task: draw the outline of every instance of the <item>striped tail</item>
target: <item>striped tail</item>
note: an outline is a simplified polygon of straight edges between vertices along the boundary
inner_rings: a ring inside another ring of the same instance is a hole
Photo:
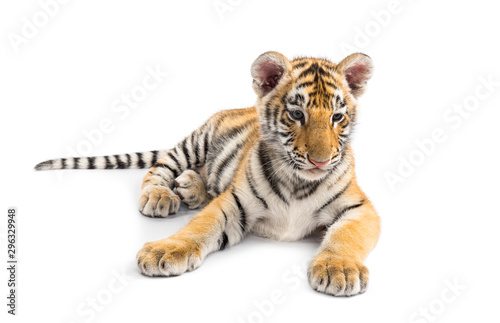
[[[160,151],[139,152],[135,153],[94,157],[80,157],[64,158],[44,161],[35,166],[35,170],[47,170],[70,169],[133,169],[150,168],[159,160],[165,157],[169,150],[164,150]]]

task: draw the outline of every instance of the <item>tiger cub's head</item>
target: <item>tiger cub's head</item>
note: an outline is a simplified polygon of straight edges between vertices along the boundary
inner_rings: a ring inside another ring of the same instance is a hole
[[[360,53],[350,55],[337,65],[325,59],[307,58],[300,58],[290,61],[278,52],[267,52],[258,57],[252,65],[253,87],[258,96],[257,105],[261,127],[261,133],[264,140],[271,145],[285,163],[294,169],[297,175],[306,180],[318,180],[330,172],[341,160],[349,141],[349,135],[352,131],[356,117],[357,98],[365,91],[365,85],[372,73],[372,63],[369,57]]]

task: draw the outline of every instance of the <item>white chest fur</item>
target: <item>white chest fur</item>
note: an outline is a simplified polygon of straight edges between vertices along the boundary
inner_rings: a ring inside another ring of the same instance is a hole
[[[311,202],[306,199],[298,201],[294,200],[288,205],[276,198],[270,205],[266,215],[257,222],[252,230],[254,234],[265,237],[281,241],[296,241],[301,239],[313,231],[317,226],[318,222],[314,215],[314,207],[311,206]]]

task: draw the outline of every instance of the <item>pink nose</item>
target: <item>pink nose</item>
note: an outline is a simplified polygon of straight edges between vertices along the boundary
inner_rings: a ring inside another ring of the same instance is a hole
[[[329,163],[329,160],[327,160],[323,162],[319,162],[314,160],[310,158],[309,159],[315,166],[320,167],[325,165]]]

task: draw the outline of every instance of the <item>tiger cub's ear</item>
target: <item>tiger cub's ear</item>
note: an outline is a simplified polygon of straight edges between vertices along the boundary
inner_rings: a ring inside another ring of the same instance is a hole
[[[288,59],[283,55],[277,52],[266,52],[258,57],[251,66],[251,73],[253,80],[253,86],[254,90],[259,97],[264,97],[276,87],[285,74],[290,73],[292,66]]]
[[[371,78],[372,74],[373,67],[372,62],[370,57],[364,54],[360,53],[356,53],[350,55],[343,60],[337,67],[337,71],[343,74],[346,79],[352,94],[356,99],[363,94],[366,88],[367,81]]]

